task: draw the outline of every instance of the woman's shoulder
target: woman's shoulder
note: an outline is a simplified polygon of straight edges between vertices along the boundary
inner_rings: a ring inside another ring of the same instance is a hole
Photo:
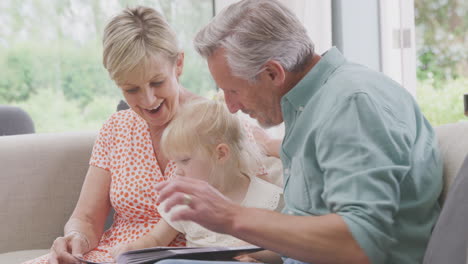
[[[108,120],[125,122],[133,120],[135,120],[137,117],[141,119],[132,109],[125,109],[127,110],[122,110],[115,112],[109,116]]]
[[[122,110],[114,113],[110,116],[104,124],[102,129],[105,130],[115,131],[115,130],[119,131],[124,130],[131,130],[139,126],[135,126],[137,125],[146,125],[146,122],[131,109],[125,109],[127,110]]]

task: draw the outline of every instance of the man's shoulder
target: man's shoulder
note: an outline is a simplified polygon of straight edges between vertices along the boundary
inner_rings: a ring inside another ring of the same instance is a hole
[[[362,65],[353,63],[345,63],[339,67],[332,73],[324,84],[328,89],[336,89],[341,91],[344,93],[352,93],[366,91],[374,91],[380,87],[398,87],[398,89],[403,89],[400,84],[399,84],[380,72],[374,70]]]
[[[358,98],[364,96],[378,105],[383,106],[389,109],[398,108],[400,104],[413,105],[413,97],[401,85],[387,76],[377,71],[361,65],[353,63],[345,63],[334,71],[323,85],[321,91],[321,100],[326,101],[332,100],[329,106],[336,107],[343,103],[349,102],[350,98]]]

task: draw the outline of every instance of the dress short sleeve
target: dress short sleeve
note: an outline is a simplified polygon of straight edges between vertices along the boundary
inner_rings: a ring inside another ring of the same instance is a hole
[[[114,115],[112,115],[104,124],[100,130],[95,142],[93,148],[89,164],[90,165],[104,169],[110,171],[110,155],[111,151],[110,149],[113,144],[112,134],[112,130],[114,122]]]

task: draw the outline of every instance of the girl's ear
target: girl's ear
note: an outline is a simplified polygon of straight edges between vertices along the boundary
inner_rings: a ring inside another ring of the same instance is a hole
[[[223,143],[220,143],[216,148],[216,160],[222,162],[223,162],[229,159],[230,155],[230,149],[228,145]]]

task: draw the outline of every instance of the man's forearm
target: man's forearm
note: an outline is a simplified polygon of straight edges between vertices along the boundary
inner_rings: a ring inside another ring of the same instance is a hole
[[[302,261],[318,264],[333,263],[333,264],[346,263],[359,263],[361,264],[370,263],[368,258],[352,236],[347,226],[341,216],[335,214],[331,214],[322,216],[295,216],[280,214],[272,211],[250,208],[238,208],[233,214],[231,234],[250,243],[257,245],[289,257]]]

